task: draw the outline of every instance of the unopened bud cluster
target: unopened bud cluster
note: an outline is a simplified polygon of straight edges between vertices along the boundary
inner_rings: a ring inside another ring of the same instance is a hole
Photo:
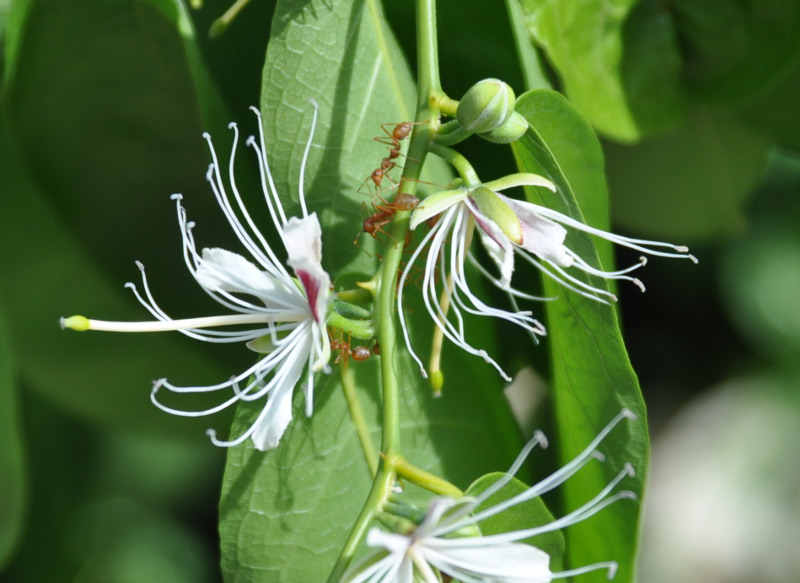
[[[513,90],[503,81],[491,78],[482,80],[471,87],[465,94],[459,104],[456,113],[456,119],[462,128],[470,133],[475,133],[491,142],[498,143],[509,143],[518,139],[524,134],[528,127],[527,121],[521,115],[514,111],[516,99]]]

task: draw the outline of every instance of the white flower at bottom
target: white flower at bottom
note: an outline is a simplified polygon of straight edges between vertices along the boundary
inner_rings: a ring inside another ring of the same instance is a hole
[[[216,154],[208,134],[204,134],[211,150],[212,160],[207,177],[219,205],[239,240],[253,260],[220,248],[205,248],[199,253],[193,237],[194,223],[188,222],[181,195],[174,195],[182,237],[185,263],[197,282],[206,293],[232,313],[216,316],[173,320],[156,302],[149,288],[143,266],[137,262],[142,274],[143,294],[132,283],[126,284],[155,318],[155,322],[108,322],[76,316],[62,319],[62,326],[78,330],[137,332],[176,330],[192,338],[214,343],[246,342],[249,349],[263,355],[255,364],[227,381],[208,386],[177,386],[162,378],[155,382],[151,395],[152,402],[166,412],[189,417],[210,415],[238,402],[265,400],[264,406],[257,418],[243,434],[228,441],[218,439],[214,430],[208,430],[212,442],[221,446],[235,446],[250,437],[258,450],[267,450],[277,446],[292,417],[292,396],[295,387],[306,372],[305,395],[306,415],[313,414],[314,373],[327,369],[330,356],[330,343],[325,325],[330,297],[330,278],[321,265],[321,229],[316,213],[308,214],[303,194],[303,174],[316,122],[316,103],[312,102],[315,109],[311,132],[304,154],[299,187],[302,218],[286,217],[269,170],[259,112],[252,107],[259,119],[260,143],[249,137],[247,144],[257,152],[264,196],[269,213],[286,250],[288,264],[294,273],[289,273],[258,229],[244,205],[234,179],[233,164],[239,136],[237,127],[233,123],[234,140],[229,167],[230,194],[225,188]],[[185,411],[166,406],[157,399],[160,388],[176,393],[202,393],[222,391],[230,393],[219,405],[203,411]],[[235,326],[240,329],[230,331],[215,330],[221,326]]]
[[[592,499],[574,511],[550,523],[521,530],[497,534],[469,536],[479,522],[552,490],[562,484],[595,457],[598,445],[621,420],[635,417],[630,411],[622,410],[576,458],[553,474],[517,495],[488,508],[476,511],[484,502],[507,485],[535,445],[546,447],[547,441],[539,431],[526,445],[506,475],[475,497],[454,498],[446,497],[437,498],[430,504],[423,520],[411,532],[395,533],[373,527],[367,535],[367,545],[376,549],[344,575],[343,581],[347,583],[440,583],[437,571],[464,583],[546,583],[554,579],[567,577],[605,568],[612,579],[618,565],[611,561],[555,573],[550,571],[550,556],[540,549],[518,541],[566,527],[586,519],[618,500],[636,498],[631,491],[613,491],[620,481],[634,473],[629,464]]]

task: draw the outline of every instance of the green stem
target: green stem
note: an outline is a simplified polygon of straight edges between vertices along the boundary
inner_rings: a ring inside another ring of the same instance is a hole
[[[378,468],[378,457],[369,435],[369,430],[362,411],[356,393],[355,382],[352,371],[347,360],[340,365],[340,373],[343,391],[347,402],[350,415],[354,425],[368,466],[370,470],[371,475],[376,475]]]
[[[375,291],[375,311],[379,342],[381,347],[381,370],[383,405],[383,417],[381,450],[383,454],[369,495],[353,527],[337,562],[328,579],[329,583],[338,582],[355,553],[357,547],[374,518],[391,493],[397,477],[395,461],[399,457],[400,443],[400,388],[396,371],[398,363],[395,296],[398,272],[408,229],[409,211],[399,211],[395,215]],[[416,121],[421,122],[412,133],[403,174],[396,198],[415,193],[424,162],[431,145],[434,123],[438,124],[439,112],[436,97],[442,93],[439,80],[436,32],[436,13],[435,0],[417,0],[418,84],[418,96]]]
[[[430,148],[432,153],[443,159],[453,166],[468,188],[478,186],[481,182],[476,172],[465,156],[454,150],[448,147],[433,143]]]
[[[395,466],[399,476],[411,482],[436,494],[458,498],[462,497],[464,494],[458,487],[440,477],[415,466],[404,459],[400,458],[395,461]]]

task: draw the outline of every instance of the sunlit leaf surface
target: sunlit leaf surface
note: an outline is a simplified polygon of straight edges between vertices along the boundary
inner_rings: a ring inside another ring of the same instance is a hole
[[[569,461],[624,407],[637,414],[639,420],[617,427],[600,448],[606,456],[606,463],[590,465],[578,476],[564,485],[564,513],[591,499],[627,463],[633,464],[637,477],[624,481],[624,488],[641,493],[648,463],[647,423],[638,382],[629,361],[614,308],[582,297],[545,278],[544,288],[548,296],[558,296],[559,300],[546,303],[548,335],[559,446],[562,463]],[[532,124],[528,134],[513,146],[521,170],[543,173],[558,186],[557,194],[527,189],[528,199],[603,228],[603,216],[607,216],[607,202],[600,147],[589,125],[561,95],[548,90],[535,90],[519,98],[517,109]],[[631,582],[637,542],[639,502],[623,500],[604,510],[601,514],[567,530],[566,557],[569,568],[610,560],[620,561],[620,569],[616,581]],[[577,234],[569,240],[574,249],[591,263],[599,264],[598,255],[589,237]],[[584,576],[587,581],[605,581],[605,574],[595,573]],[[604,281],[591,281],[594,286],[605,287]]]

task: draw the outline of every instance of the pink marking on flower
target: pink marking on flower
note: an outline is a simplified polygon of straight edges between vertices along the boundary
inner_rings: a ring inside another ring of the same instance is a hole
[[[318,300],[320,288],[318,280],[313,277],[312,274],[304,270],[298,270],[295,272],[305,289],[311,311],[315,321],[320,322],[321,320],[318,308]]]

